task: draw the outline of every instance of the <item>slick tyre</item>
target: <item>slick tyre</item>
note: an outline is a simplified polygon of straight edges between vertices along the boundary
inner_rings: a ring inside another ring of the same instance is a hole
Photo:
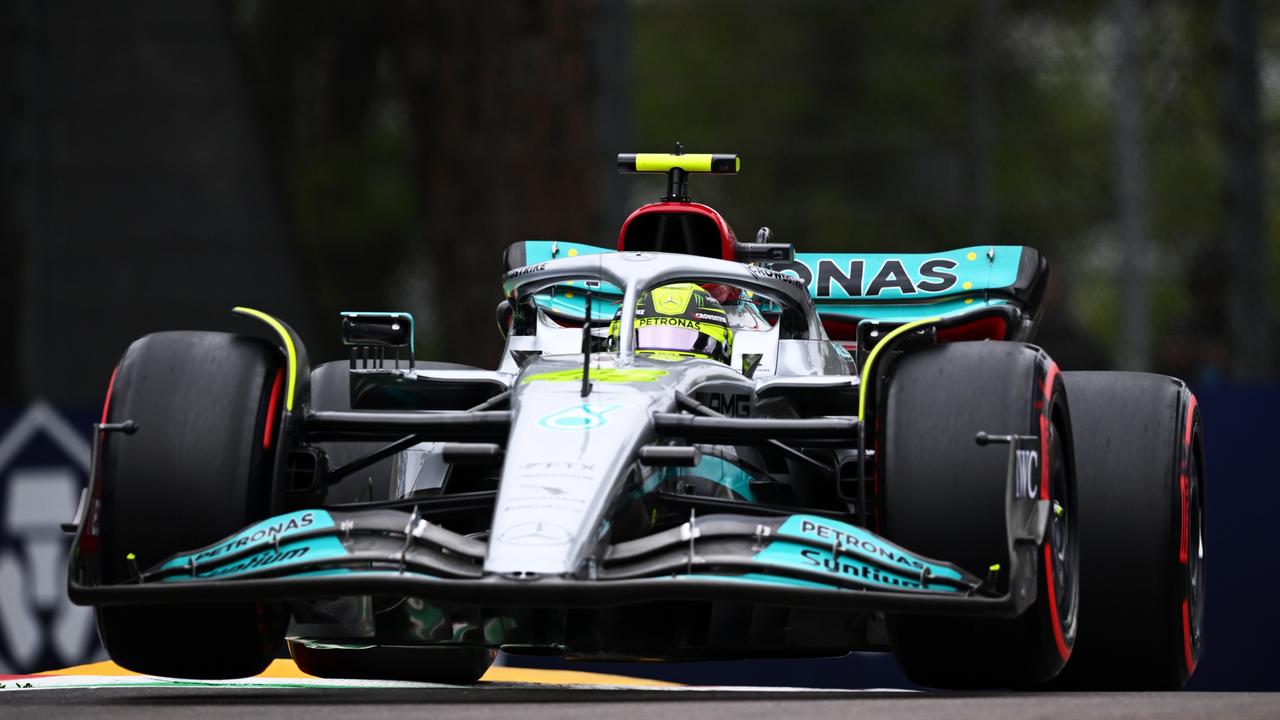
[[[1054,677],[1069,659],[1075,639],[1079,564],[1071,425],[1066,393],[1056,365],[1038,348],[1011,342],[947,343],[901,357],[892,370],[882,411],[881,470],[885,534],[890,540],[930,557],[954,562],[982,578],[994,564],[1002,566],[996,588],[1003,592],[1009,585],[1005,511],[1009,446],[994,444],[979,448],[974,439],[977,432],[1037,437],[1026,493],[1053,506],[1043,545],[1021,555],[1034,565],[1036,600],[1014,619],[979,619],[938,616],[889,616],[891,646],[908,679],[923,686],[952,689],[1034,687]]]
[[[271,514],[273,471],[283,393],[282,359],[278,350],[262,340],[221,333],[171,332],[147,335],[129,346],[113,376],[103,416],[111,423],[134,421],[136,432],[105,434],[101,448],[102,505],[99,519],[104,583],[122,583],[179,551],[205,546]],[[286,617],[272,606],[259,603],[97,607],[98,632],[111,658],[126,669],[153,675],[194,678],[233,678],[258,674],[269,664],[281,642]]]
[[[1074,654],[1056,685],[1064,688],[1146,690],[1168,690],[1182,687],[1193,673],[1202,651],[1205,588],[1203,443],[1197,401],[1182,381],[1162,375],[1121,372],[1070,372],[1062,375],[1071,398],[1079,487],[1082,576],[1081,634]]]
[[[346,646],[289,640],[289,651],[301,671],[318,677],[337,678],[400,680],[461,685],[476,683],[491,665],[495,652],[489,648],[466,646],[380,645],[366,646]]]

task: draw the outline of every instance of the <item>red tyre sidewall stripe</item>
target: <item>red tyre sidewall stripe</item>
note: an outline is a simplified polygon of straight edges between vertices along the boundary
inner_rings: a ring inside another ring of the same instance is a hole
[[[118,372],[119,367],[117,365],[113,370],[109,382],[104,401],[100,423],[104,424],[108,422],[108,414],[114,387]]]
[[[1186,573],[1190,573],[1189,560],[1189,529],[1190,497],[1189,472],[1194,450],[1192,443],[1195,416],[1197,408],[1197,401],[1194,394],[1188,393],[1189,398],[1186,416],[1179,481],[1181,494],[1180,514],[1181,522],[1179,549],[1179,561]],[[1195,671],[1196,659],[1192,642],[1189,611],[1189,596],[1184,596],[1181,603],[1182,635],[1185,665],[1188,677]]]
[[[1181,502],[1180,519],[1179,563],[1187,565],[1189,558],[1189,467],[1192,460],[1192,449],[1191,444],[1194,416],[1197,404],[1195,396],[1190,395],[1186,417],[1179,477]]]
[[[1057,364],[1050,361],[1047,368],[1043,388],[1042,408],[1039,417],[1041,448],[1041,464],[1040,495],[1042,500],[1050,500],[1049,481],[1050,458],[1049,453],[1049,416],[1054,383],[1059,373]],[[1072,647],[1067,645],[1063,632],[1059,609],[1057,605],[1056,590],[1053,572],[1053,553],[1050,539],[1046,538],[1043,544],[1044,554],[1044,567],[1051,624],[1058,653],[1064,662],[1069,659]]]
[[[279,368],[275,376],[270,393],[263,435],[262,444],[264,450],[269,450],[273,439],[283,377],[283,368]]]
[[[1184,598],[1181,605],[1183,636],[1184,656],[1188,677],[1194,672],[1196,665],[1196,659],[1194,655],[1191,640],[1191,634],[1189,614],[1189,603],[1188,599]]]

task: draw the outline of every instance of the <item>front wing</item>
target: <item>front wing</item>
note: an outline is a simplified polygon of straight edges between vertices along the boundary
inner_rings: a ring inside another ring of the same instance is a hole
[[[284,600],[357,595],[405,595],[447,605],[498,607],[586,607],[682,600],[728,600],[802,607],[959,615],[1016,616],[1032,603],[1036,594],[1034,549],[1043,531],[1044,509],[1025,500],[1009,506],[1011,560],[1003,583],[996,572],[983,580],[952,564],[916,555],[865,529],[825,517],[803,514],[768,518],[727,514],[696,516],[678,527],[606,547],[578,577],[487,573],[482,569],[486,544],[431,523],[419,513],[390,509],[345,511],[320,509],[294,511],[256,524],[210,546],[173,556],[144,570],[136,567],[131,582],[100,585],[92,558],[73,552],[68,594],[76,603],[101,605],[242,600]],[[555,541],[538,535],[531,527],[529,542]]]

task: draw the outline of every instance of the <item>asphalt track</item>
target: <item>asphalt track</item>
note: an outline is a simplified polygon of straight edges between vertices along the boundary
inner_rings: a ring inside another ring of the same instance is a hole
[[[453,687],[391,682],[332,681],[309,678],[282,666],[280,672],[242,681],[214,683],[179,683],[106,670],[114,676],[98,675],[102,666],[86,666],[48,675],[0,678],[0,718],[97,718],[113,716],[183,718],[305,718],[311,720],[422,717],[459,719],[506,717],[534,720],[629,720],[727,718],[738,720],[792,718],[804,720],[967,718],[998,720],[1005,718],[1280,718],[1280,693],[1166,693],[962,694],[774,688],[700,688],[607,675],[503,669],[475,687]]]
[[[327,690],[141,688],[45,690],[5,693],[0,699],[0,716],[7,718],[94,718],[122,716],[133,718],[280,718],[316,720],[420,717],[464,719],[506,717],[528,720],[652,720],[656,717],[695,720],[702,718],[840,720],[881,717],[908,720],[932,718],[999,720],[1003,718],[1274,718],[1280,717],[1280,695],[1257,693],[1197,693],[1014,695],[959,695],[849,691],[784,691],[486,686],[474,688],[354,688]]]

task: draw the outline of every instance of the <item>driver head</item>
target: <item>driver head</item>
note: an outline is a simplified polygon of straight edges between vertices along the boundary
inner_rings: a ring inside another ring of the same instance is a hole
[[[642,294],[638,301],[633,329],[637,353],[665,359],[694,358],[706,358],[728,364],[732,356],[733,331],[730,327],[723,308],[711,294],[697,284],[680,283],[657,287]],[[615,350],[619,345],[621,314],[620,310],[610,327],[610,344]]]

